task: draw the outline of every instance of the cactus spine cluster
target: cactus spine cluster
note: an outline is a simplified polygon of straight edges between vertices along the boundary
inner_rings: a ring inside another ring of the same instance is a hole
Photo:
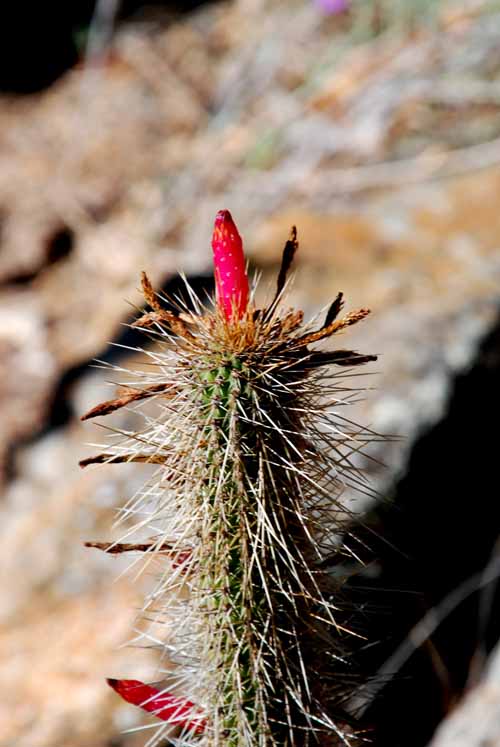
[[[159,465],[152,479],[128,504],[124,515],[137,517],[137,530],[149,536],[136,544],[107,546],[110,551],[137,550],[160,563],[160,579],[144,605],[145,639],[160,650],[160,677],[165,684],[157,689],[127,679],[109,682],[124,698],[154,712],[162,721],[148,745],[159,745],[166,737],[181,747],[305,747],[309,745],[355,745],[358,741],[341,709],[346,680],[351,676],[349,610],[343,605],[340,587],[326,569],[326,558],[349,552],[340,542],[347,512],[340,499],[346,484],[356,487],[360,477],[351,459],[373,436],[341,414],[353,393],[345,381],[345,370],[376,359],[344,349],[321,353],[313,345],[366,317],[365,308],[341,317],[342,293],[333,302],[322,325],[304,324],[302,312],[282,308],[287,273],[298,245],[294,228],[286,245],[275,296],[265,309],[255,309],[249,295],[241,239],[228,211],[219,212],[213,235],[217,300],[208,311],[190,291],[192,307],[166,308],[143,273],[143,288],[149,309],[135,323],[156,341],[148,354],[154,366],[127,384],[120,397],[95,407],[84,418],[103,415],[126,405],[143,409],[144,427],[138,432],[125,432],[110,450],[82,462],[144,462]]]

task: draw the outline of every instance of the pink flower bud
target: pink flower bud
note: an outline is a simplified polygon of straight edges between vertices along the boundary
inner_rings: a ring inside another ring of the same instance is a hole
[[[206,728],[206,719],[196,710],[196,706],[188,700],[171,694],[167,692],[162,692],[137,680],[125,680],[107,679],[107,683],[127,702],[139,706],[144,710],[152,713],[157,717],[173,725],[192,730],[196,733],[203,733]]]
[[[246,272],[242,241],[235,224],[229,211],[223,209],[217,213],[212,240],[217,299],[218,304],[224,312],[226,318],[229,322],[234,316],[238,319],[242,317],[246,310],[248,304],[249,290],[248,280]]]

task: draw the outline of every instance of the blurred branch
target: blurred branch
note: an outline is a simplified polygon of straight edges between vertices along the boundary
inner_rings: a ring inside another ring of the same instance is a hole
[[[86,66],[101,62],[104,53],[112,38],[121,1],[122,0],[97,0],[94,12],[89,29],[84,61]]]
[[[454,177],[500,164],[500,137],[487,142],[450,151],[427,151],[415,157],[365,166],[359,166],[341,169],[337,168],[324,169],[307,184],[307,190],[316,194],[319,189],[322,194],[336,195],[386,187],[394,187],[427,181],[433,179]]]
[[[482,590],[500,577],[500,556],[496,555],[488,564],[484,570],[470,577],[444,597],[439,604],[429,610],[409,632],[404,640],[378,671],[375,681],[371,681],[365,688],[361,688],[359,692],[349,705],[351,712],[361,715],[380,692],[394,677],[411,657],[434,633],[442,622],[463,602],[473,594]]]

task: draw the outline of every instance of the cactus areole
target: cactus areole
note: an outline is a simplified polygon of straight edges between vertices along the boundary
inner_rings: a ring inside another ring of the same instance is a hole
[[[341,542],[348,512],[341,494],[362,484],[352,458],[375,436],[342,414],[354,391],[346,382],[350,369],[376,359],[347,349],[318,350],[315,344],[339,333],[369,314],[365,308],[342,316],[343,298],[339,292],[322,321],[303,322],[303,312],[282,307],[286,278],[298,246],[295,227],[286,243],[275,294],[264,309],[255,308],[250,298],[242,240],[228,210],[217,213],[212,241],[217,300],[208,310],[187,285],[188,303],[166,304],[143,272],[142,285],[148,308],[133,325],[144,330],[149,365],[122,380],[120,396],[93,408],[84,418],[102,416],[125,407],[133,410],[138,430],[114,429],[113,446],[80,464],[138,462],[156,465],[148,482],[129,502],[118,521],[127,521],[126,536],[130,537],[135,519],[138,543],[88,544],[112,551],[142,552],[148,571],[156,567],[158,580],[144,604],[140,644],[159,648],[158,667],[151,677],[162,684],[153,687],[134,680],[109,680],[110,685],[126,700],[157,716],[158,729],[144,737],[147,745],[160,745],[169,740],[180,747],[293,747],[359,744],[356,725],[342,710],[355,682],[356,615],[345,601],[340,581],[326,570],[338,558],[354,556]]]

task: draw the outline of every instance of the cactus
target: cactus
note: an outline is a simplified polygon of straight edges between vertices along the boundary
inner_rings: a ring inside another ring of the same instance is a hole
[[[295,227],[286,244],[274,298],[265,309],[256,309],[249,290],[241,239],[228,211],[217,214],[212,242],[215,266],[216,300],[208,311],[187,286],[193,310],[179,302],[168,310],[143,272],[142,286],[149,309],[133,324],[154,338],[156,345],[148,354],[154,366],[127,385],[120,397],[93,408],[83,419],[104,415],[125,406],[153,400],[157,411],[143,410],[144,426],[140,432],[122,432],[123,438],[110,449],[80,463],[143,462],[158,465],[153,477],[125,508],[124,516],[137,516],[137,530],[150,532],[145,542],[109,544],[87,543],[116,553],[134,549],[162,564],[158,582],[144,605],[145,640],[160,649],[160,677],[167,684],[160,690],[133,680],[109,680],[110,685],[127,700],[157,715],[161,724],[147,745],[158,745],[167,737],[181,747],[305,747],[309,745],[355,745],[358,739],[342,706],[354,679],[352,652],[357,631],[340,582],[326,569],[331,559],[354,555],[341,540],[349,513],[340,498],[346,485],[361,489],[365,482],[350,458],[374,437],[340,413],[353,394],[345,382],[346,370],[377,359],[349,350],[319,351],[313,346],[365,318],[366,308],[340,316],[344,300],[340,292],[329,308],[323,323],[304,323],[302,312],[282,308],[287,274],[298,246]]]

